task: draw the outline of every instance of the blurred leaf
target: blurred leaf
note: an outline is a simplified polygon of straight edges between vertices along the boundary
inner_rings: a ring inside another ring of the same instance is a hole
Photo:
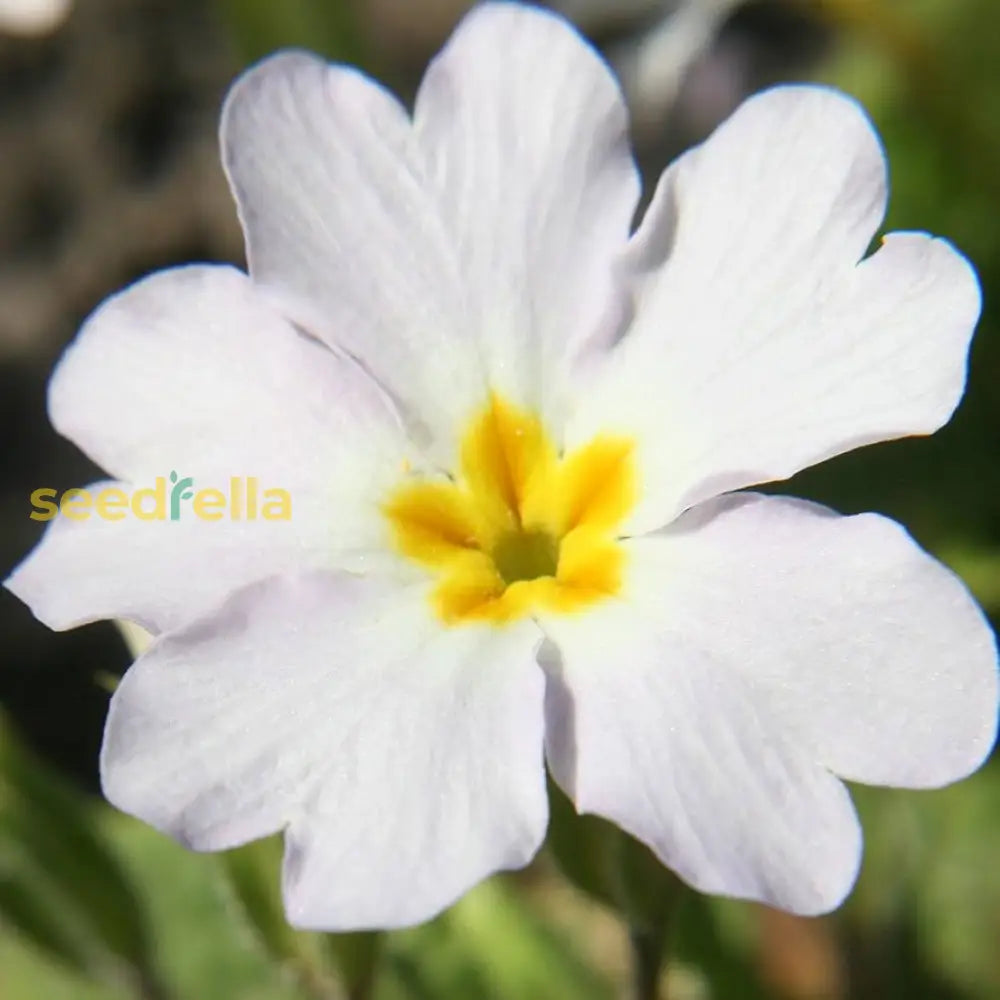
[[[182,1000],[303,1000],[306,994],[286,966],[271,958],[246,916],[220,861],[221,856],[191,852],[147,825],[108,809],[103,811],[103,827],[128,866],[147,907],[162,974],[172,996]]]
[[[877,935],[879,928],[898,921],[912,906],[915,874],[925,861],[927,815],[921,817],[920,796],[908,791],[852,786],[851,793],[861,821],[865,839],[862,869],[857,882],[842,911],[866,934]]]
[[[330,59],[358,64],[363,63],[363,52],[354,3],[348,0],[221,0],[223,9],[233,30],[236,41],[245,57],[252,62],[280,48],[301,47],[314,51]]]
[[[462,898],[450,912],[450,923],[457,937],[467,943],[470,950],[478,954],[488,970],[490,981],[496,984],[501,995],[517,998],[573,997],[579,999],[609,997],[608,985],[572,950],[571,946],[529,910],[503,878],[493,878]]]
[[[969,780],[920,798],[924,820],[926,853],[916,873],[920,889],[913,912],[913,925],[926,962],[931,962],[940,975],[972,996],[995,999],[1000,993],[1000,876],[1000,771],[997,760]]]
[[[3,864],[5,916],[50,950],[61,946],[63,958],[75,965],[82,960],[81,946],[70,947],[61,927],[78,926],[87,930],[93,941],[125,964],[142,984],[147,995],[159,995],[145,914],[118,860],[96,828],[84,799],[66,786],[16,742],[10,727],[0,722],[0,839],[7,861]],[[43,885],[50,886],[51,914],[44,913]],[[12,872],[34,873],[28,884]],[[87,962],[92,971],[101,964],[94,955]]]
[[[480,960],[453,931],[450,911],[425,925],[395,933],[388,938],[384,960],[388,976],[384,976],[376,997],[382,1000],[382,986],[387,980],[400,986],[406,996],[421,1000],[474,997],[478,1000],[500,1000],[501,996],[490,980]]]
[[[549,781],[550,821],[548,844],[561,869],[574,885],[621,914],[628,928],[638,995],[646,996],[655,991],[666,956],[673,918],[686,888],[673,873],[662,865],[649,849],[610,823],[597,817],[577,814],[571,802],[554,783]]]
[[[300,959],[305,947],[299,935],[288,923],[285,917],[278,879],[274,873],[280,871],[282,852],[281,836],[275,836],[265,840],[257,841],[219,855],[219,860],[248,919],[261,942],[272,957],[282,961]]]
[[[655,997],[680,903],[688,889],[672,872],[663,865],[647,847],[621,831],[618,838],[617,854],[619,878],[619,907],[628,925],[633,957],[633,974],[637,997]]]
[[[692,965],[700,971],[709,985],[711,996],[723,1000],[736,996],[743,1000],[766,1000],[770,995],[761,980],[755,957],[747,946],[748,942],[735,940],[735,936],[720,917],[724,911],[735,907],[744,918],[752,917],[753,913],[747,904],[710,898],[692,890],[684,895],[678,910],[671,957]]]
[[[280,875],[283,847],[280,835],[251,843],[219,855],[219,859],[245,915],[267,953],[277,962],[286,964],[294,971],[302,986],[313,997],[337,996],[330,971],[322,962],[316,935],[295,930],[286,920],[280,887]]]
[[[121,984],[114,986],[87,978],[58,959],[54,959],[44,951],[40,951],[26,937],[11,933],[5,934],[0,924],[0,995],[5,1000],[135,1000],[135,992],[126,992]]]
[[[657,933],[666,931],[682,897],[687,894],[687,887],[657,859],[650,849],[626,834],[620,832],[617,850],[620,883],[619,894],[619,906],[631,927]]]
[[[1000,614],[1000,551],[992,549],[975,549],[967,547],[946,547],[939,554],[943,561],[948,565],[961,577],[978,600],[990,614]]]
[[[574,885],[599,902],[616,909],[616,846],[619,833],[613,825],[596,816],[578,814],[568,797],[550,779],[549,786],[550,818],[546,844],[562,872]]]
[[[944,789],[923,792],[857,788],[852,790],[865,831],[866,855],[858,885],[840,915],[849,946],[852,980],[861,995],[896,1000],[949,1000],[954,997],[991,1000],[1000,994],[1000,954],[995,947],[1000,934],[1000,872],[994,859],[1000,855],[1000,770],[993,764],[966,781]]]
[[[45,894],[42,887],[43,873],[38,872],[32,863],[0,829],[0,920],[16,930],[43,952],[87,977],[99,977],[100,973],[95,967],[93,950],[84,936],[74,932],[61,909],[58,899],[53,899],[51,891]]]
[[[356,933],[330,934],[324,936],[350,1000],[367,1000],[372,996],[382,953],[383,935],[378,932],[360,932]]]
[[[498,1000],[610,1000],[614,993],[610,985],[578,955],[567,941],[534,913],[518,896],[507,880],[495,877],[474,889],[436,920],[427,925],[391,935],[386,941],[387,961],[395,979],[406,981],[411,996],[440,998],[447,997]]]

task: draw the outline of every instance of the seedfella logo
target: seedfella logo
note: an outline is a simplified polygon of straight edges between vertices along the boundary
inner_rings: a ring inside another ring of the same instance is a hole
[[[216,488],[195,489],[193,477],[180,477],[175,470],[167,477],[156,477],[153,487],[129,491],[113,486],[94,492],[83,489],[69,489],[60,495],[54,488],[39,488],[31,494],[31,520],[48,521],[60,515],[74,521],[85,521],[94,516],[106,521],[120,521],[130,517],[145,521],[178,521],[187,515],[204,521],[243,520],[290,521],[292,516],[292,497],[285,489],[269,488],[261,491],[256,477],[230,477],[227,491]]]

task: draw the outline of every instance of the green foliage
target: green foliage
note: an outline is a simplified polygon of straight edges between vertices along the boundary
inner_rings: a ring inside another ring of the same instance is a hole
[[[382,935],[375,933],[329,934],[323,935],[295,931],[286,921],[281,896],[279,876],[283,850],[281,838],[276,836],[221,854],[220,861],[244,915],[266,953],[277,963],[286,967],[297,980],[303,992],[319,999],[340,995],[338,983],[346,1000],[369,1000],[375,987]]]
[[[141,985],[148,996],[159,992],[147,925],[138,899],[117,858],[100,835],[85,803],[15,742],[12,732],[0,719],[0,917],[60,961],[112,983],[128,976]]]
[[[348,996],[352,1000],[366,1000],[373,995],[378,980],[378,968],[382,955],[384,936],[378,932],[358,932],[325,935],[328,948]]]
[[[525,903],[510,880],[495,879],[485,882],[431,924],[390,936],[386,946],[386,964],[394,979],[406,986],[409,997],[458,998],[473,997],[486,1000],[613,1000],[613,986],[589,966],[573,946]]]
[[[253,61],[280,48],[301,47],[320,53],[331,59],[358,64],[364,63],[364,53],[353,0],[222,0],[222,9],[232,27],[234,39],[245,59]]]
[[[228,875],[232,889],[260,942],[272,958],[280,962],[302,961],[309,952],[307,936],[298,934],[285,920],[277,874],[281,863],[282,849],[280,838],[274,837],[252,843],[220,855],[220,863]]]
[[[550,779],[549,786],[550,818],[547,844],[562,872],[575,886],[599,903],[615,909],[618,894],[618,874],[616,870],[616,848],[618,832],[611,824],[596,816],[578,815],[573,805],[561,790]]]

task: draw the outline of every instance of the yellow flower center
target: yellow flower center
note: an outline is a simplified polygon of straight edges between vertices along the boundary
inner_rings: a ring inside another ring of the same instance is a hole
[[[461,442],[459,473],[454,479],[439,480],[411,477],[392,492],[383,507],[398,550],[440,578],[430,597],[437,616],[448,625],[474,621],[505,624],[541,609],[568,613],[580,610],[621,591],[625,555],[615,530],[635,504],[637,492],[633,441],[604,435],[562,457],[535,415],[512,406],[494,395],[469,427]]]

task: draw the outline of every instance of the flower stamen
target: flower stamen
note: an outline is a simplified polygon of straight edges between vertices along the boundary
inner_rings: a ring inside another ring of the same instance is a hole
[[[559,542],[542,530],[512,532],[502,536],[490,554],[500,578],[508,585],[521,581],[525,581],[546,577],[556,577],[559,555]]]
[[[604,435],[561,457],[537,416],[512,406],[494,395],[462,439],[459,473],[448,479],[408,478],[383,505],[397,551],[434,572],[440,580],[431,597],[436,613],[447,624],[485,620],[501,625],[540,609],[573,612],[620,591],[625,554],[614,531],[635,504],[637,494],[633,442]]]

